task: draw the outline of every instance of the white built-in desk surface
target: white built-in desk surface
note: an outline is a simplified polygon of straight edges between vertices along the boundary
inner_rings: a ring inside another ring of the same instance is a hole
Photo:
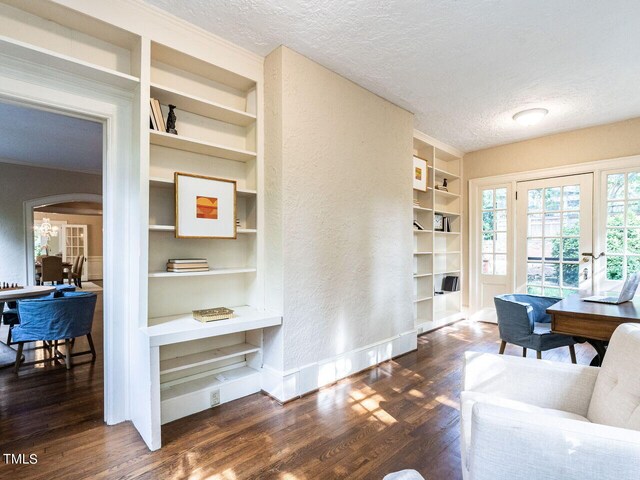
[[[149,321],[154,325],[143,329],[149,338],[150,346],[154,347],[233,333],[280,325],[283,319],[280,314],[263,310],[259,310],[246,306],[233,307],[235,318],[204,323],[194,319],[191,313],[173,316],[154,318]]]

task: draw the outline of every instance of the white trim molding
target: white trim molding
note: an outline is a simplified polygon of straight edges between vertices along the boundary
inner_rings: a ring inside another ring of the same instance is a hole
[[[264,365],[262,369],[262,390],[279,401],[284,402],[294,399],[323,387],[334,383],[339,380],[387,361],[417,349],[417,330],[411,330],[384,340],[329,358],[293,369],[283,371]]]

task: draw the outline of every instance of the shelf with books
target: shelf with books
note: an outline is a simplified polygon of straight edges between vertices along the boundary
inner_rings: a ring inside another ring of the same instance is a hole
[[[214,268],[204,271],[180,272],[175,272],[159,271],[149,272],[149,278],[178,278],[182,277],[205,276],[230,275],[249,273],[255,273],[257,268],[249,267],[239,267],[237,268]]]

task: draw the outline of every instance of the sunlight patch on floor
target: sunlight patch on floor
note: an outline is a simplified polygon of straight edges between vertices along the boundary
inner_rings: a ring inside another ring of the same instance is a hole
[[[237,480],[237,477],[233,470],[229,469],[227,469],[227,470],[209,477],[208,476],[206,480]],[[195,478],[191,479],[191,477],[190,476],[190,480],[197,480]]]

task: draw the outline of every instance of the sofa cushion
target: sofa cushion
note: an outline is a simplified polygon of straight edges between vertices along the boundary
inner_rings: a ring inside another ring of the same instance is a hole
[[[640,375],[638,368],[640,361],[640,324],[627,323],[619,326],[615,331],[612,337],[605,357],[596,381],[587,416],[591,422],[617,427],[636,430],[640,430]]]
[[[580,415],[560,410],[539,407],[519,401],[502,398],[494,395],[484,393],[469,391],[463,391],[461,394],[461,407],[462,448],[463,462],[467,464],[469,450],[471,439],[472,409],[474,404],[478,402],[489,404],[527,413],[538,414],[543,414],[550,417],[564,418],[584,422],[589,422],[588,419]]]

